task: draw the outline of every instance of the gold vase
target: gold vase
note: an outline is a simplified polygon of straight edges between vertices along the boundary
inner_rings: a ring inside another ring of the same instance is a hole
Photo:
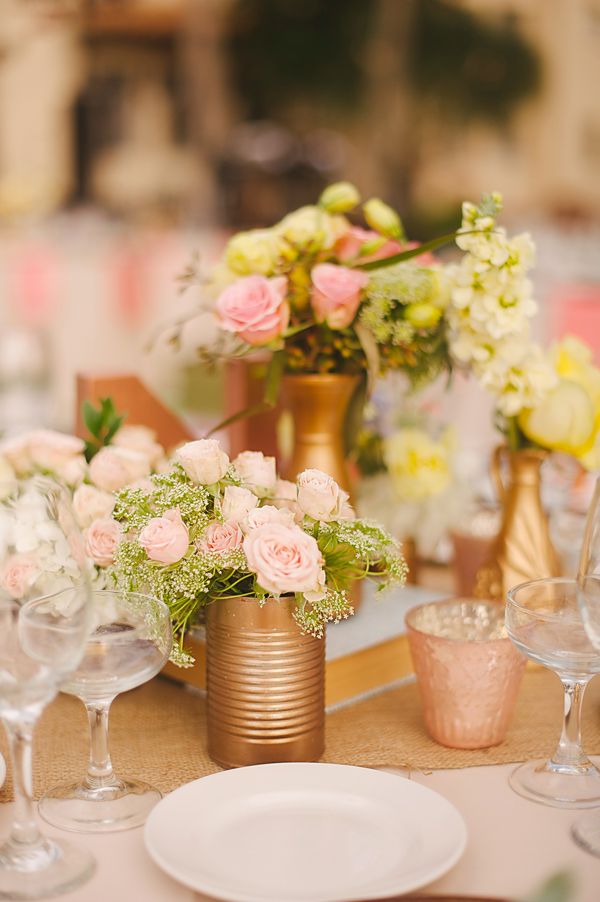
[[[294,618],[295,598],[267,599],[263,605],[253,598],[229,598],[214,600],[206,609],[208,753],[215,762],[225,767],[233,767],[275,762],[318,760],[324,749],[324,687],[325,641],[302,633]]]
[[[492,460],[492,474],[503,510],[501,527],[488,559],[477,574],[475,593],[477,597],[504,600],[508,590],[522,582],[538,578],[556,576],[560,574],[558,557],[551,540],[548,519],[541,502],[541,467],[547,456],[547,452],[531,449],[512,451],[503,446],[497,448]],[[504,459],[507,463],[509,476],[505,486],[502,475],[502,464]]]
[[[292,452],[283,469],[284,478],[295,480],[298,474],[308,468],[316,468],[329,474],[347,491],[351,494],[351,486],[345,459],[343,429],[350,401],[361,377],[341,374],[286,375],[283,380],[283,401],[292,418],[294,435]]]

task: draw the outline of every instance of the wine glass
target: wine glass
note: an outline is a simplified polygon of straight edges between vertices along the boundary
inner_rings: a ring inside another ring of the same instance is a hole
[[[88,641],[83,660],[61,687],[64,691],[81,698],[87,710],[90,732],[90,754],[87,774],[83,781],[59,785],[49,790],[40,800],[39,809],[41,816],[50,823],[63,829],[82,832],[109,832],[132,828],[143,823],[151,809],[162,796],[159,790],[142,781],[118,778],[114,773],[109,752],[108,733],[108,720],[111,703],[117,695],[141,685],[156,675],[164,665],[170,653],[172,642],[171,622],[167,606],[156,598],[126,591],[99,590],[92,593],[95,627]]]
[[[561,680],[564,690],[564,715],[562,731],[557,749],[549,760],[530,761],[516,768],[509,777],[511,787],[522,796],[551,806],[580,808],[600,806],[600,772],[584,754],[581,743],[581,709],[585,688],[594,675],[600,672],[600,653],[595,649],[587,635],[578,605],[578,580],[563,578],[547,578],[524,583],[509,591],[506,610],[506,625],[508,634],[518,649],[529,658],[553,670]]]
[[[0,483],[0,716],[7,734],[13,766],[14,814],[9,838],[0,846],[0,898],[33,899],[62,894],[84,883],[94,873],[94,859],[86,849],[43,836],[38,829],[32,795],[31,749],[33,729],[42,711],[55,696],[63,679],[76,668],[82,656],[91,624],[89,576],[82,543],[65,489],[46,477],[37,477],[20,482]]]
[[[600,478],[597,482],[587,518],[579,565],[578,578],[579,589],[578,600],[584,625],[590,641],[600,656]],[[600,812],[593,812],[577,820],[572,829],[572,834],[576,842],[588,852],[600,857]]]

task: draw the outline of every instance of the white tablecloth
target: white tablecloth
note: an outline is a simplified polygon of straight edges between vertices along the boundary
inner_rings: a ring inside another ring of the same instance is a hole
[[[569,836],[569,827],[581,812],[541,806],[518,797],[507,785],[511,765],[408,774],[397,771],[399,778],[411,778],[441,793],[460,810],[466,822],[469,836],[467,849],[462,859],[446,876],[426,888],[433,893],[465,893],[503,896],[513,899],[523,899],[549,876],[559,870],[569,870],[577,881],[577,890],[571,902],[600,902],[600,861],[578,849]],[[143,841],[143,829],[101,836],[69,834],[69,838],[85,845],[95,854],[98,864],[97,873],[87,885],[64,897],[72,902],[197,902],[206,899],[178,884],[161,872],[146,854]],[[10,806],[4,805],[0,814],[0,829],[5,832],[9,824]],[[66,836],[48,828],[48,833]]]

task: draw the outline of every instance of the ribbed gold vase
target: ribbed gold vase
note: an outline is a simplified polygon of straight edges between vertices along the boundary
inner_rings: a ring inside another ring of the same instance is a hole
[[[283,474],[287,479],[294,480],[299,473],[308,468],[319,469],[333,477],[346,491],[351,492],[351,486],[345,459],[344,438],[344,425],[350,402],[359,382],[359,377],[345,374],[308,374],[304,375],[286,375],[283,380],[283,402],[293,421],[294,437],[291,458],[284,463]]]
[[[492,474],[502,507],[502,521],[500,531],[492,546],[489,557],[477,574],[475,592],[476,597],[505,601],[508,590],[522,582],[538,578],[560,576],[559,560],[551,539],[548,517],[542,506],[541,491],[541,467],[548,454],[544,450],[530,449],[512,451],[501,445],[495,452],[492,462]],[[503,477],[503,463],[508,478]]]
[[[206,607],[208,752],[211,758],[225,768],[275,762],[318,760],[324,749],[324,684],[325,640],[303,634],[293,618],[295,598],[269,599],[262,605],[254,598],[227,598],[216,600]]]

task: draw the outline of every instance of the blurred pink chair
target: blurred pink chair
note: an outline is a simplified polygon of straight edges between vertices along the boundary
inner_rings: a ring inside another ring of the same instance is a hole
[[[600,363],[600,283],[574,283],[560,285],[551,296],[549,302],[549,339],[554,340],[559,339],[567,335],[574,335],[590,345],[593,351],[596,363]]]

